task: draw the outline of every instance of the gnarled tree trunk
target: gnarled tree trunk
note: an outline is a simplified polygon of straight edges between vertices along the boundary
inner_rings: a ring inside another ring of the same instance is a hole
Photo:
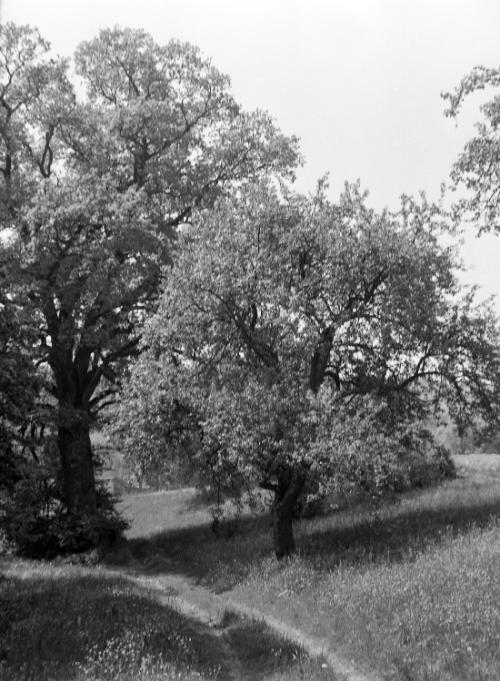
[[[58,435],[58,442],[61,464],[64,498],[69,512],[76,516],[94,514],[96,510],[96,496],[94,466],[89,430],[90,430],[88,411],[70,406],[61,406],[59,412]]]
[[[293,532],[293,513],[295,505],[306,481],[306,472],[293,470],[284,472],[280,475],[274,491],[275,496],[272,508],[273,532],[273,538],[274,548],[276,555],[279,560],[295,551],[295,542]]]

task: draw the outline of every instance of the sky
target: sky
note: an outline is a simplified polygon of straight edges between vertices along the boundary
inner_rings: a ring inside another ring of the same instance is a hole
[[[143,0],[0,0],[0,22],[11,21],[36,26],[58,54],[70,56],[78,43],[96,36],[100,28],[117,25],[145,29],[161,44],[175,38],[196,44],[218,69],[230,75],[234,96],[248,110],[259,108],[270,112],[284,133],[298,135],[306,165],[299,171],[296,186],[299,191],[313,191],[319,178],[329,172],[332,198],[336,197],[346,181],[360,180],[363,188],[370,192],[370,202],[376,209],[397,207],[401,193],[415,194],[424,189],[430,198],[438,198],[441,182],[448,182],[451,166],[474,131],[474,122],[480,120],[481,97],[474,96],[467,102],[457,122],[446,118],[440,92],[451,91],[476,64],[500,68],[500,1],[492,0]],[[469,269],[464,280],[482,286],[483,296],[500,293],[500,238],[488,234],[478,239],[469,231],[462,246],[462,255]]]

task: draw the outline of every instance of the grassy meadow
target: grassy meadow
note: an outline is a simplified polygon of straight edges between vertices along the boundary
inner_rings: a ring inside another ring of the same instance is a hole
[[[241,679],[260,681],[342,681],[321,659],[311,659],[301,647],[277,635],[263,623],[231,614],[231,605],[218,623],[202,621],[177,610],[174,602],[133,581],[133,575],[160,581],[168,574],[182,575],[229,600],[245,604],[297,630],[331,651],[369,677],[394,681],[499,681],[500,670],[500,455],[459,457],[459,477],[440,486],[405,494],[398,502],[375,510],[361,506],[320,518],[296,522],[297,555],[278,563],[273,556],[268,516],[247,514],[223,523],[218,537],[211,530],[211,514],[193,490],[136,494],[123,497],[120,509],[132,521],[127,540],[97,565],[74,564],[61,559],[45,563],[26,562],[7,555],[0,557],[0,681],[203,681]]]
[[[333,677],[325,674],[320,661],[311,660],[303,650],[273,633],[263,623],[233,616],[229,612],[215,628],[179,612],[174,608],[157,601],[153,594],[139,587],[128,579],[112,575],[104,569],[4,559],[0,564],[4,576],[0,582],[0,681],[227,681],[238,679],[276,681],[313,679],[333,681]]]
[[[499,681],[500,665],[500,455],[471,455],[457,458],[459,477],[441,486],[407,493],[397,503],[376,510],[360,507],[318,519],[297,522],[296,528],[298,555],[278,564],[273,556],[268,517],[244,517],[229,522],[217,539],[209,529],[210,515],[196,504],[196,498],[191,491],[151,495],[151,507],[144,495],[126,499],[122,505],[133,521],[125,560],[153,574],[171,571],[184,573],[222,594],[249,604],[325,642],[340,655],[368,673],[375,671],[380,678],[406,681]],[[147,535],[147,508],[154,508],[150,526],[154,533]]]

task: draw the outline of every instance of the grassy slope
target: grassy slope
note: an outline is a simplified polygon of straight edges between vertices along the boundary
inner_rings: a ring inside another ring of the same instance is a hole
[[[230,681],[235,678],[250,681],[294,681],[314,679],[334,681],[333,676],[323,674],[320,663],[310,659],[296,646],[276,636],[264,624],[238,618],[227,618],[216,629],[162,605],[147,592],[126,579],[113,576],[104,569],[79,567],[65,564],[36,563],[4,557],[0,562],[1,577],[0,582],[0,681]]]
[[[407,494],[399,505],[383,509],[374,515],[363,508],[297,524],[298,556],[278,564],[272,556],[268,518],[244,518],[223,528],[226,537],[215,538],[210,529],[210,516],[191,492],[145,494],[126,497],[122,506],[133,519],[129,542],[118,558],[150,575],[174,570],[194,577],[218,591],[230,590],[230,595],[325,640],[350,660],[389,679],[420,681],[497,681],[500,660],[500,457],[464,457],[465,476],[440,488]],[[330,673],[258,624],[232,621],[219,632],[159,604],[145,591],[100,569],[60,564],[40,564],[1,559],[0,569],[7,577],[0,580],[0,681],[133,681],[215,679],[331,679]]]
[[[174,504],[167,494],[153,496],[154,514],[148,525],[155,535],[143,540],[148,530],[147,498],[126,498],[130,513],[136,507],[141,529],[133,526],[129,546],[131,555],[151,572],[176,569],[196,577],[219,591],[231,588],[231,594],[318,637],[327,639],[347,657],[389,679],[424,681],[498,681],[500,664],[500,457],[463,457],[464,476],[439,488],[407,494],[400,504],[380,510],[376,515],[362,509],[338,514],[330,518],[299,523],[297,529],[298,556],[279,564],[272,558],[268,522],[266,518],[242,519],[237,532],[227,539],[217,539],[209,532],[208,515],[192,507],[192,495],[179,493]]]
[[[139,594],[123,580],[105,578],[96,570],[84,570],[69,566],[57,567],[18,561],[4,561],[5,577],[0,584],[0,679],[13,681],[32,679],[69,681],[73,679],[124,678],[161,678],[161,673],[174,672],[178,665],[184,670],[183,680],[194,679],[199,660],[197,641],[184,621],[177,613],[157,606],[146,597]],[[162,655],[156,639],[160,636],[169,642],[168,656]]]
[[[153,594],[127,579],[119,577],[102,568],[91,568],[61,563],[37,563],[4,556],[0,561],[0,681],[230,681],[234,679],[250,681],[340,681],[321,667],[321,661],[312,660],[298,647],[274,634],[265,624],[234,616],[225,616],[216,628],[179,612],[157,600]]]

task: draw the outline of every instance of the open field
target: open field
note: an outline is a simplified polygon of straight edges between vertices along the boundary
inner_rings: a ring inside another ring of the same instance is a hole
[[[500,456],[474,455],[458,458],[459,477],[443,486],[409,493],[397,504],[373,512],[364,508],[341,512],[330,517],[297,523],[298,556],[278,564],[272,556],[269,523],[267,517],[246,517],[227,526],[227,537],[215,538],[209,528],[209,515],[197,507],[192,493],[177,492],[176,503],[169,505],[167,495],[151,497],[156,511],[150,525],[155,533],[147,537],[147,503],[144,495],[124,502],[132,514],[136,500],[141,532],[132,524],[125,560],[141,570],[158,575],[170,571],[186,574],[216,591],[253,606],[321,640],[325,640],[345,658],[367,672],[373,671],[383,678],[422,681],[498,681],[500,665]]]

